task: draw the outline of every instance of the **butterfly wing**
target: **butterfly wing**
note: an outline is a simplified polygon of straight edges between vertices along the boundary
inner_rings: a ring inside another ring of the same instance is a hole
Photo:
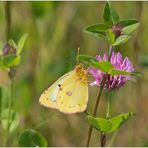
[[[62,84],[61,86],[61,90],[59,90],[57,98],[57,107],[59,111],[70,114],[71,113],[83,112],[86,109],[88,100],[88,86],[87,82],[85,83],[78,79],[76,74],[74,74],[69,76],[69,79],[65,80]]]
[[[69,81],[70,78],[71,80],[71,75],[73,75],[74,71],[72,71],[68,73],[63,76],[59,79],[47,89],[42,93],[39,100],[40,104],[46,107],[53,108],[57,109],[57,105],[56,101],[58,93],[60,89],[60,87],[58,87],[64,83],[62,82]]]

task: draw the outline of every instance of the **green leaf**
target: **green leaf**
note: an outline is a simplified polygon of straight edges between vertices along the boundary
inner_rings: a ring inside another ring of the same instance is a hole
[[[113,65],[108,61],[101,61],[95,60],[97,59],[91,56],[83,55],[78,55],[77,58],[78,61],[82,61],[90,64],[90,66],[101,70],[104,72],[109,74],[113,76],[118,75],[123,75],[134,76],[141,77],[142,75],[141,73],[137,72],[129,72],[120,70],[114,69]]]
[[[94,24],[96,25],[92,25],[85,28],[84,31],[87,32],[99,33],[103,32],[102,33],[106,31],[108,28],[108,26],[104,24]]]
[[[17,66],[20,64],[20,56],[18,56],[14,54],[9,54],[11,55],[8,55],[4,57],[3,58],[3,63],[5,67],[9,68]]]
[[[117,130],[123,123],[131,117],[135,115],[135,113],[131,112],[127,113],[121,114],[120,115],[113,117],[110,121],[112,125],[112,127],[110,131],[107,132],[113,132]]]
[[[18,48],[16,44],[13,39],[11,39],[8,41],[9,45],[10,45],[16,49]]]
[[[20,39],[18,43],[18,47],[17,45],[18,48],[17,51],[17,55],[21,54],[23,48],[26,40],[28,36],[28,34],[24,34],[26,35],[23,35]]]
[[[110,29],[108,30],[107,30],[106,34],[109,42],[112,46],[113,45],[115,40],[115,35],[111,29]]]
[[[97,68],[103,71],[104,72],[108,73],[113,69],[113,65],[108,61],[91,61],[90,64],[92,67]]]
[[[131,75],[131,72],[128,72],[120,70],[113,69],[108,73],[113,76],[118,75]]]
[[[92,60],[97,62],[96,58],[92,57],[93,56],[82,55],[78,55],[77,58],[78,61],[84,61],[89,63],[91,60],[92,62]]]
[[[105,33],[101,32],[96,32],[84,31],[89,34],[90,34],[90,35],[95,37],[99,39],[106,40],[106,38]]]
[[[18,113],[17,113],[12,110],[10,112],[10,118],[9,122],[10,120],[9,124],[10,122],[9,132],[11,132],[15,130],[18,126],[19,125],[19,121],[20,121]],[[6,131],[8,123],[8,118],[9,110],[8,109],[4,109],[1,114],[1,118],[2,126]]]
[[[133,72],[132,71],[131,76],[142,77],[142,74],[139,72]]]
[[[128,72],[120,70],[113,69],[108,73],[113,76],[118,75],[124,75],[131,76],[142,77],[142,74],[138,72]]]
[[[116,39],[114,44],[112,45],[115,46],[120,45],[124,43],[130,39],[132,37],[128,35],[122,35],[120,36]]]
[[[102,132],[106,132],[110,130],[111,130],[112,126],[109,120],[102,118],[96,118],[91,116],[87,116],[88,119],[91,126],[92,126],[96,129]]]
[[[122,20],[120,21],[115,25],[118,25],[124,27],[122,28],[135,24],[139,23],[138,22],[137,20]]]
[[[87,117],[91,126],[93,126],[96,130],[106,133],[110,133],[115,131],[126,121],[131,117],[135,115],[135,113],[131,112],[127,113],[121,114],[117,116],[116,116],[111,119],[107,119],[95,117],[93,117],[89,115]]]
[[[139,25],[139,23],[134,23],[136,24],[133,24],[123,28],[122,33],[123,34],[127,34],[128,35],[134,31]]]
[[[118,22],[119,20],[119,16],[115,9],[113,8],[110,2],[106,2],[105,6],[104,11],[103,17],[105,24],[110,25],[112,25]]]
[[[24,131],[20,134],[18,142],[19,144],[19,146],[24,147],[47,147],[48,145],[47,140],[38,132],[32,129],[28,129]]]

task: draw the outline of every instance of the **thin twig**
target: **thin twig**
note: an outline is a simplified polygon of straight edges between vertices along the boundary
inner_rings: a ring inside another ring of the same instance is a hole
[[[5,4],[5,9],[6,23],[6,40],[8,41],[10,37],[11,27],[11,2],[10,1],[6,1]]]

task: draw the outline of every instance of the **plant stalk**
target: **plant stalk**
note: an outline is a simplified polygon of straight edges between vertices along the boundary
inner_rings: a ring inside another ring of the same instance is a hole
[[[104,85],[100,87],[100,91],[99,91],[95,105],[93,113],[93,117],[97,116],[96,115],[97,110],[100,100],[103,89],[103,87]],[[89,147],[91,136],[93,127],[91,125],[88,132],[87,144],[86,142],[86,147]]]
[[[105,133],[101,133],[101,137],[100,141],[101,143],[101,147],[105,147],[106,141],[106,134]]]
[[[6,23],[6,40],[8,41],[10,37],[11,27],[11,2],[10,1],[6,1],[5,4],[5,9]]]
[[[7,126],[5,138],[5,146],[8,146],[9,133],[11,122],[11,113],[12,107],[13,93],[13,80],[11,80],[10,85],[10,95],[8,105],[8,113]]]
[[[111,92],[108,92],[108,102],[107,109],[106,118],[109,119],[110,119],[110,114],[111,102]]]
[[[111,92],[109,90],[108,97],[108,102],[107,109],[106,118],[109,119],[110,119],[110,113],[111,99]],[[106,143],[106,134],[105,133],[101,133],[101,147],[105,147]]]

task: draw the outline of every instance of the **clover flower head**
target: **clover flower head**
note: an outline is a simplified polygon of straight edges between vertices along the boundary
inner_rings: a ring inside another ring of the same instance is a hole
[[[115,69],[124,71],[129,72],[133,72],[136,70],[133,67],[132,63],[131,62],[128,57],[127,57],[123,59],[123,58],[120,52],[116,53],[112,52],[112,54],[110,60],[111,64],[113,65]],[[122,86],[129,80],[133,77],[132,76],[122,75],[117,75],[113,76],[109,75],[108,74],[107,79],[105,82],[104,88],[110,90],[117,90]],[[97,85],[95,86],[100,86],[102,85],[102,81],[104,77],[105,73],[102,71],[98,69],[94,68],[89,68],[89,73],[91,73],[95,79],[95,81],[90,84],[92,86]],[[99,55],[96,56],[96,59],[99,61],[107,61],[108,59],[108,57],[105,53],[102,57]]]

